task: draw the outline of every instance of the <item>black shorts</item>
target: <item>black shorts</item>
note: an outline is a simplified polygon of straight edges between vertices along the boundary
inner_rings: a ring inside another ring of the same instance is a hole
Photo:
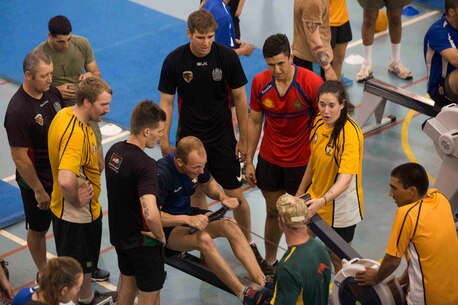
[[[306,169],[306,165],[297,167],[288,168],[275,165],[264,159],[259,155],[256,170],[257,185],[261,190],[269,192],[274,192],[284,190],[291,195],[295,195],[304,175]]]
[[[52,218],[53,222],[53,231],[55,238],[57,256],[69,256],[74,258],[81,264],[84,273],[91,273],[97,267],[99,256],[101,243],[102,229],[102,216],[90,223],[81,224],[68,222],[58,218],[53,214]]]
[[[313,68],[313,62],[299,58],[295,56],[293,58],[293,63],[298,66],[309,70],[310,71],[315,72]],[[319,76],[324,80],[325,80],[325,76],[324,71],[320,66],[320,72]]]
[[[35,192],[31,189],[19,186],[21,193],[25,215],[26,221],[26,228],[36,232],[47,232],[50,226],[52,213],[50,209],[46,210],[42,210],[37,207],[37,202],[35,198]],[[51,198],[52,189],[46,189],[46,191]]]
[[[211,174],[218,183],[225,189],[231,190],[236,189],[242,186],[242,176],[241,171],[240,164],[239,160],[235,157],[235,144],[229,144],[214,146],[204,146],[207,154],[207,166]]]
[[[212,211],[209,210],[201,209],[197,207],[192,207],[191,213],[190,216],[197,215],[205,214]],[[170,227],[163,227],[164,232],[166,241],[167,241],[171,233],[176,226],[172,226]]]
[[[356,226],[356,224],[349,227],[341,228],[333,228],[339,236],[340,236],[348,243],[349,243],[353,240]]]
[[[348,20],[346,23],[340,26],[331,26],[331,47],[333,48],[338,44],[347,43],[352,40],[352,33],[350,23]]]
[[[134,276],[135,278],[138,289],[143,292],[153,292],[162,289],[165,280],[164,263],[164,248],[161,246],[142,246],[130,249],[123,249],[115,248],[117,253],[118,260],[118,264],[121,274],[128,276]]]

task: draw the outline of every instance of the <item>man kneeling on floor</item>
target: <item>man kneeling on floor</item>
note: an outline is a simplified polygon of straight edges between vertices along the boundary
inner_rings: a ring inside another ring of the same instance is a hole
[[[209,198],[219,200],[228,208],[233,209],[238,206],[237,198],[230,198],[224,194],[205,166],[207,159],[206,151],[202,143],[198,138],[190,136],[180,140],[174,153],[168,155],[157,162],[159,191],[158,201],[161,206],[161,217],[167,242],[166,248],[177,251],[189,251],[197,249],[204,255],[206,264],[213,273],[239,297],[244,304],[260,304],[272,295],[272,291],[268,288],[273,285],[272,279],[264,276],[248,243],[240,228],[236,224],[234,219],[223,219],[208,223],[208,216],[210,211],[191,207],[190,197],[199,185]],[[213,239],[219,237],[226,237],[236,256],[248,272],[251,280],[256,283],[267,287],[260,290],[256,290],[248,286],[244,287],[215,246]],[[196,234],[189,234],[190,226],[199,230]]]

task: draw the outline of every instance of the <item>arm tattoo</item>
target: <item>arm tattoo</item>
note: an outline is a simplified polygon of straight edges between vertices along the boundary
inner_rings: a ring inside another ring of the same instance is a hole
[[[146,203],[147,202],[142,201],[141,203],[142,205],[143,213],[145,217],[149,217],[149,209]]]
[[[325,51],[326,50],[322,50],[315,53],[315,54],[317,58],[318,59],[321,66],[324,67],[328,66],[330,64],[329,60],[329,56],[328,55]]]
[[[319,24],[318,23],[306,22],[306,26],[308,30],[312,33],[314,33],[317,29],[319,26]]]

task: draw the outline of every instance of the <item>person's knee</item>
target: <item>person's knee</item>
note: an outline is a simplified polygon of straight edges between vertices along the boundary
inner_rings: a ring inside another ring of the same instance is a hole
[[[216,247],[213,239],[207,232],[203,231],[202,231],[198,233],[198,244],[201,252],[203,252],[216,251]]]
[[[41,239],[46,237],[46,233],[47,233],[46,231],[42,232],[36,231],[29,229],[28,232],[28,234],[31,234],[29,235],[35,238],[41,238]]]
[[[266,213],[268,218],[272,218],[277,219],[278,217],[278,212],[276,208],[276,206],[272,206],[268,204],[267,203]]]
[[[375,26],[376,20],[378,15],[378,11],[370,11],[366,10],[364,11],[363,20],[363,27],[370,27]]]

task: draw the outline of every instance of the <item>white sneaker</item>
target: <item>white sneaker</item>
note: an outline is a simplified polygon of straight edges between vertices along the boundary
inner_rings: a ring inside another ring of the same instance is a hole
[[[410,70],[401,63],[401,61],[392,61],[390,58],[388,69],[388,71],[393,73],[397,75],[400,78],[404,80],[408,80],[413,78],[413,76]]]
[[[362,82],[372,77],[372,65],[363,63],[360,70],[356,75],[356,78],[357,82]]]

